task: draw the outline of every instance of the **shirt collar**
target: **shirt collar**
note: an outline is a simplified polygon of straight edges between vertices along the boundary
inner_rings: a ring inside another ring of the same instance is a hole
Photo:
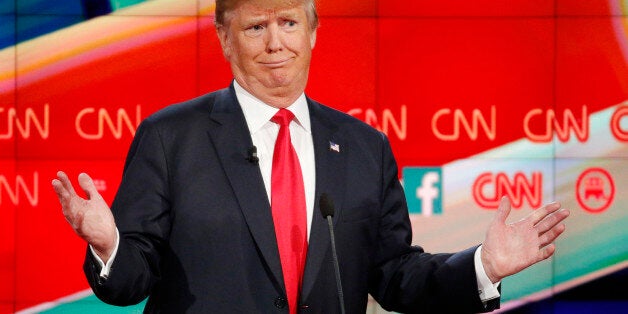
[[[279,110],[279,109],[266,104],[251,94],[242,87],[234,80],[234,88],[237,99],[243,111],[250,133],[253,134],[260,130]],[[302,93],[295,102],[286,108],[294,114],[297,124],[301,126],[306,132],[311,133],[311,127],[308,107],[304,93]]]

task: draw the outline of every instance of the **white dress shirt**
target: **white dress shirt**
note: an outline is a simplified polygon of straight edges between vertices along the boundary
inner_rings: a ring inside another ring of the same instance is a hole
[[[249,93],[234,80],[234,87],[238,101],[242,109],[252,138],[253,144],[257,149],[259,164],[269,201],[271,200],[271,177],[274,148],[279,129],[279,125],[270,120],[280,109],[266,104]],[[302,172],[304,184],[307,216],[307,235],[309,240],[311,222],[314,209],[315,185],[315,159],[309,112],[305,95],[301,94],[299,98],[286,109],[292,112],[296,118],[289,125],[292,144],[298,157]]]

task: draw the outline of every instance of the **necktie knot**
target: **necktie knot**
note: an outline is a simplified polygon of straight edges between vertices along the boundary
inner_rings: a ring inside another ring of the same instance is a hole
[[[290,111],[284,108],[282,108],[270,119],[274,122],[280,125],[281,126],[289,126],[290,122],[294,119],[294,114]]]

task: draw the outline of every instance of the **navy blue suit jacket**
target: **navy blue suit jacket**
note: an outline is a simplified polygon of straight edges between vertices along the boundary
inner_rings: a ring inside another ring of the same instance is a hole
[[[281,270],[270,207],[259,166],[246,159],[252,140],[234,91],[231,87],[179,104],[170,106],[148,117],[138,129],[127,158],[121,184],[112,207],[121,236],[119,248],[108,279],[99,278],[100,268],[88,252],[84,265],[86,276],[96,295],[105,302],[120,305],[135,304],[148,297],[145,313],[288,313]],[[320,193],[327,193],[335,204],[336,213],[333,218],[347,313],[365,313],[369,293],[386,309],[402,312],[469,313],[494,309],[499,303],[498,299],[484,306],[479,299],[473,262],[473,248],[454,254],[427,254],[419,247],[411,246],[411,229],[404,194],[399,182],[397,166],[387,139],[383,134],[354,118],[308,99],[316,162],[316,204],[311,229],[299,311],[305,313],[337,313],[339,309],[327,224],[317,210]],[[340,152],[329,149],[330,141],[340,145]]]

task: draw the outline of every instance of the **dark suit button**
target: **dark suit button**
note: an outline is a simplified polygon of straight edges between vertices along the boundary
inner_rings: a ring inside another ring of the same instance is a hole
[[[287,304],[287,300],[281,297],[277,297],[274,301],[274,305],[278,308],[281,309],[285,308]]]
[[[305,304],[301,304],[300,307],[301,310],[307,310],[309,307],[309,305]]]

